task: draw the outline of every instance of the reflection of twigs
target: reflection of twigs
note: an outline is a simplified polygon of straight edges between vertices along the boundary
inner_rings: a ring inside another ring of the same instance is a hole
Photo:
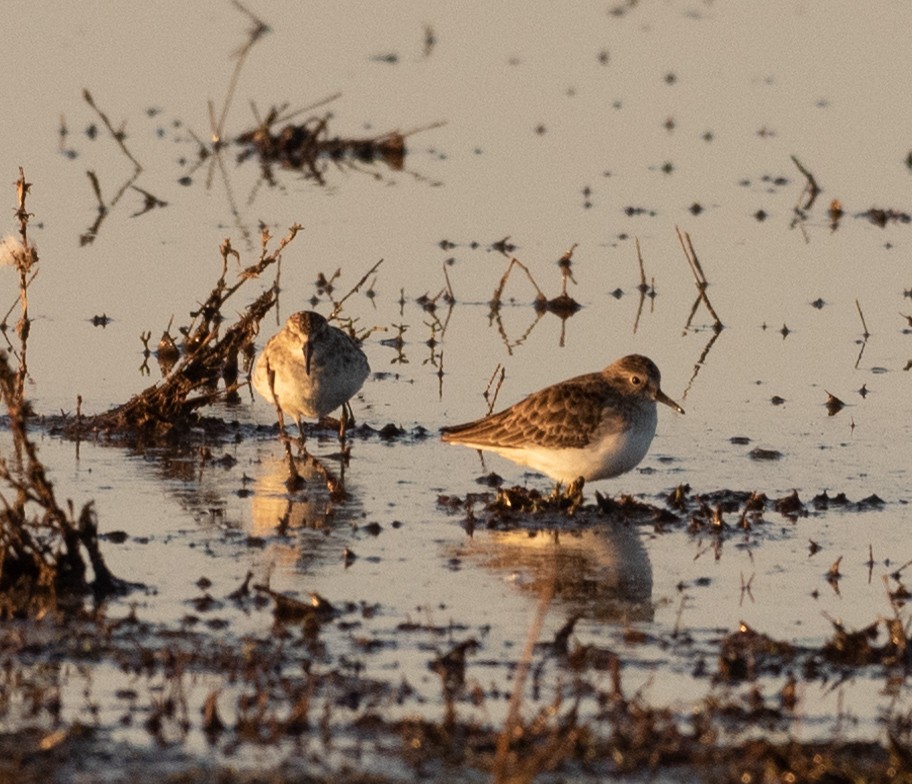
[[[132,189],[144,196],[144,205],[142,209],[132,214],[131,217],[138,217],[155,208],[167,206],[167,202],[159,199],[152,194],[134,185],[131,185]]]
[[[724,327],[713,307],[706,292],[708,282],[703,272],[702,267],[697,256],[689,234],[681,231],[676,225],[676,230],[678,238],[695,279],[699,294],[685,327],[685,331],[690,328],[693,317],[700,301],[704,303],[714,320],[713,329],[717,332],[721,331]]]
[[[489,304],[490,308],[489,320],[497,322],[500,333],[511,354],[511,344],[505,332],[500,314],[504,289],[515,266],[521,268],[537,293],[533,303],[537,317],[521,338],[512,345],[518,345],[523,342],[544,314],[550,312],[562,319],[562,326],[559,344],[564,345],[565,321],[582,307],[566,293],[567,279],[575,281],[570,270],[571,257],[576,245],[575,243],[558,261],[562,277],[562,293],[549,300],[535,281],[529,269],[516,257],[512,257],[497,287]]]
[[[456,302],[455,296],[447,270],[447,263],[444,261],[443,268],[443,272],[446,284],[446,301],[451,305]]]
[[[106,216],[138,178],[143,168],[126,147],[124,140],[124,133],[114,129],[107,116],[96,104],[90,92],[84,88],[83,93],[83,98],[98,115],[105,126],[126,157],[133,163],[134,168],[132,173],[107,204],[103,199],[99,180],[95,172],[88,170],[87,174],[94,194],[98,203],[98,215],[93,225],[88,228],[80,237],[80,245],[85,246],[94,241]],[[153,206],[165,206],[163,202],[146,192],[138,189],[145,196],[145,208],[133,216],[139,215],[147,211]]]
[[[644,262],[638,237],[635,237],[635,243],[640,275],[640,283],[637,289],[644,295],[650,289],[646,281],[644,266]]]
[[[856,308],[861,320],[864,331],[862,334],[864,339],[867,340],[871,335],[868,330],[862,310],[858,298],[855,301]]]
[[[101,111],[95,103],[93,98],[88,89],[83,89],[83,98],[98,115],[115,141],[129,160],[134,164],[136,172],[142,171],[142,166],[133,156],[127,148],[124,142],[124,136],[123,132],[119,132],[114,129],[105,113]]]
[[[257,17],[238,0],[233,0],[233,5],[253,22],[253,26],[248,35],[248,39],[242,47],[237,52],[237,59],[234,70],[229,81],[229,85],[221,114],[217,122],[213,126],[213,143],[218,146],[221,141],[227,114],[235,93],[239,77],[247,56],[252,48],[259,39],[269,31],[269,27]],[[212,105],[210,101],[210,115],[214,117]]]
[[[498,331],[507,349],[509,356],[513,353],[512,349],[516,346],[523,344],[543,316],[545,312],[544,310],[537,310],[533,321],[520,337],[511,342],[504,327],[499,308],[491,310],[490,319],[496,321],[498,327]]]
[[[501,363],[498,363],[493,373],[486,386],[483,396],[488,403],[488,408],[487,415],[491,414],[496,404],[496,400],[505,378],[505,369]],[[495,383],[495,378],[497,379],[492,395],[491,388]]]
[[[863,339],[861,342],[861,348],[854,366],[857,369],[863,356],[868,339],[871,335],[868,330],[863,313],[858,300],[855,300],[856,307],[864,330],[862,335]]]
[[[639,302],[633,330],[633,334],[637,333],[639,322],[645,301],[646,292],[650,290],[646,280],[643,258],[638,237],[636,237],[635,242],[640,275],[640,283],[637,288],[640,294]]]
[[[714,331],[695,364],[693,372],[682,395],[682,400],[686,401],[689,391],[693,385],[702,366],[704,365],[710,350],[722,332]]]
[[[812,173],[802,165],[795,155],[790,155],[791,159],[801,173],[807,180],[805,187],[801,195],[808,194],[808,198],[805,204],[800,209],[805,210],[810,209],[821,191]]]

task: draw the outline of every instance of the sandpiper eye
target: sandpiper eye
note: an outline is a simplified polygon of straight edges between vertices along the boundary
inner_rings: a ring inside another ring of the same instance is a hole
[[[640,376],[636,375],[632,375],[631,378],[631,383],[635,386],[639,386],[642,382],[642,380]]]

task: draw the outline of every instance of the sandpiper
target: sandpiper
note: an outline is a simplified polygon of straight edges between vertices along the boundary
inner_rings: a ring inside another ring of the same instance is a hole
[[[367,359],[357,342],[339,329],[329,324],[324,317],[314,311],[301,311],[291,315],[283,328],[269,340],[257,360],[252,379],[254,387],[266,400],[294,418],[303,439],[302,417],[322,419],[339,407],[343,408],[340,422],[340,437],[344,435],[348,420],[353,419],[348,401],[359,391],[370,371]]]
[[[629,354],[600,371],[572,378],[542,389],[503,411],[469,423],[442,428],[442,440],[481,450],[488,450],[547,475],[560,483],[570,484],[581,478],[587,482],[616,476],[635,468],[646,454],[655,434],[657,422],[656,402],[662,402],[682,414],[684,409],[660,390],[660,370],[648,357]]]

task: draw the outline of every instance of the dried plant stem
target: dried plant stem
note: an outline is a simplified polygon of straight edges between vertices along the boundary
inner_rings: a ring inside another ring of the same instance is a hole
[[[647,284],[644,266],[644,262],[638,237],[635,237],[635,245],[639,267],[640,279],[640,283],[637,289],[643,294],[649,291],[649,285]]]
[[[486,386],[483,396],[488,403],[487,415],[490,415],[495,407],[497,398],[504,381],[505,375],[505,369],[501,363],[498,363],[493,373]],[[492,384],[494,387],[493,393],[491,392]]]
[[[381,258],[367,271],[355,285],[339,301],[334,303],[333,309],[329,317],[331,319],[337,316],[341,310],[346,300],[358,292],[368,279],[380,266],[385,260]]]
[[[642,315],[646,294],[649,290],[649,286],[646,281],[644,262],[638,237],[635,240],[635,244],[638,262],[640,277],[640,283],[637,287],[640,295],[638,306],[633,329],[633,334],[637,333],[640,319]]]
[[[19,177],[16,183],[17,193],[17,208],[15,213],[19,226],[19,234],[21,246],[14,254],[19,280],[20,319],[17,325],[17,333],[24,346],[29,332],[30,322],[28,311],[28,289],[30,284],[34,279],[38,271],[35,267],[38,261],[37,251],[30,242],[28,234],[28,225],[31,214],[26,207],[26,203],[32,184],[26,181],[23,168],[19,167]]]
[[[724,327],[709,299],[706,291],[708,283],[694,248],[689,234],[681,231],[676,225],[676,230],[678,238],[695,279],[699,294],[686,325],[685,330],[689,328],[698,305],[702,301],[714,320],[713,329],[719,333]]]
[[[536,299],[542,301],[547,299],[537,284],[528,268],[520,261],[516,257],[512,257],[505,272],[502,277],[493,295],[491,302],[492,311],[500,308],[502,300],[502,294],[511,273],[514,267],[518,267],[524,271],[528,279],[536,291]]]
[[[166,378],[111,411],[87,418],[79,425],[80,429],[90,428],[111,429],[120,433],[167,432],[197,409],[237,390],[242,385],[237,379],[226,381],[224,390],[218,388],[227,367],[237,367],[237,355],[253,341],[258,332],[260,321],[277,303],[277,288],[272,286],[249,305],[235,322],[225,330],[221,311],[226,301],[247,281],[258,276],[270,265],[277,264],[284,248],[294,239],[301,227],[295,223],[273,251],[267,249],[271,238],[267,229],[262,232],[262,252],[258,262],[240,271],[235,284],[227,285],[226,277],[230,257],[240,258],[227,239],[221,246],[222,270],[219,280],[199,309],[191,314],[193,320],[188,328],[181,330],[186,336],[185,351]]]
[[[864,316],[858,298],[855,301],[856,308],[860,318],[863,328],[863,337],[866,341],[871,335],[866,324]]]
[[[812,173],[798,160],[796,156],[790,155],[791,159],[800,172],[807,180],[805,188],[802,194],[807,193],[808,199],[801,209],[806,210],[810,209],[818,196],[822,190],[817,183]]]

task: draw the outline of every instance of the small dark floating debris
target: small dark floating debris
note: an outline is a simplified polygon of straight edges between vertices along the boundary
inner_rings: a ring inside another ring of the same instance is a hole
[[[772,397],[770,401],[772,405],[777,406],[784,404],[786,400],[780,396],[777,395]]]
[[[767,219],[768,215],[764,210],[760,209],[755,212],[753,217],[759,222],[763,222]]]
[[[826,491],[814,497],[811,502],[816,510],[824,511],[833,506],[845,507],[851,503],[842,491],[831,498]]]
[[[399,427],[392,423],[389,423],[382,428],[378,432],[379,437],[384,440],[393,440],[406,434],[403,428]]]
[[[542,313],[546,312],[550,312],[563,319],[570,317],[580,310],[582,306],[570,296],[566,294],[562,294],[550,300],[544,298],[536,299],[535,304],[536,312]]]
[[[98,538],[102,540],[108,541],[114,544],[122,544],[129,538],[126,532],[122,530],[117,530],[99,534]]]
[[[809,557],[813,556],[823,548],[817,543],[813,540],[809,540]]]
[[[796,652],[793,646],[786,642],[781,642],[757,632],[742,622],[739,627],[739,631],[729,635],[721,642],[716,679],[723,682],[732,682],[753,681],[763,672],[779,670],[784,662],[789,662],[794,659]]]
[[[490,247],[494,250],[506,254],[511,254],[516,250],[517,246],[513,243],[509,242],[510,236],[508,235],[502,239],[492,243]]]
[[[751,439],[746,436],[734,436],[729,439],[731,444],[738,445],[746,445],[751,443]]]
[[[262,164],[276,163],[285,168],[298,170],[323,184],[324,161],[351,161],[367,164],[372,164],[381,161],[394,171],[402,170],[406,154],[405,135],[394,131],[367,138],[348,138],[330,135],[329,126],[330,114],[323,117],[312,117],[300,124],[289,123],[273,131],[273,126],[280,122],[278,109],[273,109],[259,126],[238,136],[236,142],[246,149],[239,156],[240,162],[256,154]]]
[[[773,509],[789,519],[793,522],[799,517],[808,517],[808,512],[805,506],[801,501],[796,490],[791,495],[776,499],[773,503]]]
[[[843,409],[845,407],[845,403],[827,391],[827,400],[825,404],[829,416],[833,416]]]
[[[756,447],[747,454],[752,460],[763,460],[767,461],[778,460],[784,456],[783,453],[777,450],[767,449]]]
[[[91,318],[91,322],[93,326],[97,326],[106,327],[112,319],[105,314],[100,315],[95,315]]]
[[[906,212],[890,209],[872,208],[858,215],[859,217],[866,218],[873,224],[883,229],[889,223],[907,223],[912,222],[912,215]]]
[[[819,310],[823,308],[827,303],[821,298],[819,298],[810,303],[812,307]]]
[[[428,665],[428,669],[440,675],[447,693],[452,693],[458,690],[464,685],[465,679],[466,656],[478,650],[479,644],[473,637],[457,644],[450,650],[431,661]]]
[[[655,210],[643,207],[627,206],[623,211],[626,216],[631,217],[643,215],[650,217],[654,217],[658,214]]]

